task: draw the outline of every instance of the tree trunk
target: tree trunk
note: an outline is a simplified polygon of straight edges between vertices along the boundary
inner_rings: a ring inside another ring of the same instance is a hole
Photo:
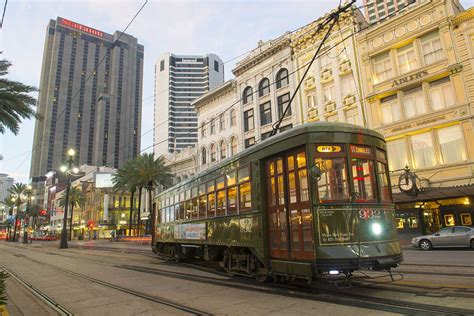
[[[129,224],[129,236],[132,236],[132,227],[133,217],[134,199],[134,195],[135,191],[133,191],[131,192],[130,205]]]
[[[153,243],[155,228],[155,208],[153,207],[152,198],[152,189],[153,188],[149,189],[149,213],[150,219],[149,217],[150,226],[149,233],[151,234],[152,242]]]
[[[73,217],[74,203],[71,203],[71,213],[70,224],[69,241],[73,240],[72,239],[73,226],[72,228],[73,221]]]
[[[138,209],[138,217],[137,230],[137,234],[138,238],[140,236],[141,220],[141,205],[142,189],[144,188],[140,187],[139,188],[139,192]]]

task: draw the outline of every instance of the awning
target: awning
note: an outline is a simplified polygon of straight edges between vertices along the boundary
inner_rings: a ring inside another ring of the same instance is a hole
[[[474,196],[474,184],[467,184],[469,185],[464,185],[448,187],[430,188],[424,188],[418,192],[417,196],[411,195],[404,193],[397,193],[393,194],[393,199],[395,204],[401,203],[412,202],[417,202],[435,200],[452,198],[456,198],[468,196]]]

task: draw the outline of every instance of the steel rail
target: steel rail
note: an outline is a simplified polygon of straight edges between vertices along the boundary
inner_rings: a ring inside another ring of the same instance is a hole
[[[64,316],[74,315],[73,313],[63,306],[61,305],[51,298],[44,292],[40,290],[34,286],[30,283],[26,281],[17,274],[9,269],[2,265],[0,268],[3,270],[20,284],[27,289],[34,295],[46,304],[60,315],[66,315]]]

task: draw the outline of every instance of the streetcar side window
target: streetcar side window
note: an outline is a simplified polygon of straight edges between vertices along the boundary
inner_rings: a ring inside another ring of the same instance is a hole
[[[242,168],[237,171],[237,179],[239,184],[238,188],[239,209],[239,213],[247,212],[252,209],[251,193],[250,170],[249,166]]]
[[[386,156],[385,152],[377,149],[376,151],[377,161],[377,165],[378,169],[377,173],[379,188],[379,194],[381,202],[392,202],[391,191],[389,185],[389,176]]]
[[[216,208],[215,191],[214,193],[215,188],[215,184],[214,180],[207,182],[207,193],[208,191],[207,198],[208,205],[207,210],[207,216],[208,218],[213,217],[215,217]]]
[[[350,160],[355,197],[357,202],[363,202],[374,201],[376,198],[375,188],[376,184],[374,175],[375,171],[372,148],[366,146],[354,145],[350,145]]]
[[[348,200],[349,198],[349,193],[346,161],[344,157],[336,158],[331,158],[316,158],[315,163],[316,171],[319,175],[319,181],[317,182],[318,188],[319,199],[321,203],[328,202],[334,202]]]

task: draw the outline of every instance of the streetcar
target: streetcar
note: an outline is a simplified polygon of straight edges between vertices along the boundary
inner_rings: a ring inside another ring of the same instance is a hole
[[[386,151],[386,144],[382,135],[374,131],[350,124],[318,122],[295,127],[265,140],[227,159],[157,195],[153,227],[152,252],[177,260],[184,258],[198,259],[217,263],[229,273],[251,275],[259,280],[303,278],[309,281],[328,276],[340,274],[350,277],[354,271],[364,269],[389,271],[403,261],[401,246],[397,236]]]

